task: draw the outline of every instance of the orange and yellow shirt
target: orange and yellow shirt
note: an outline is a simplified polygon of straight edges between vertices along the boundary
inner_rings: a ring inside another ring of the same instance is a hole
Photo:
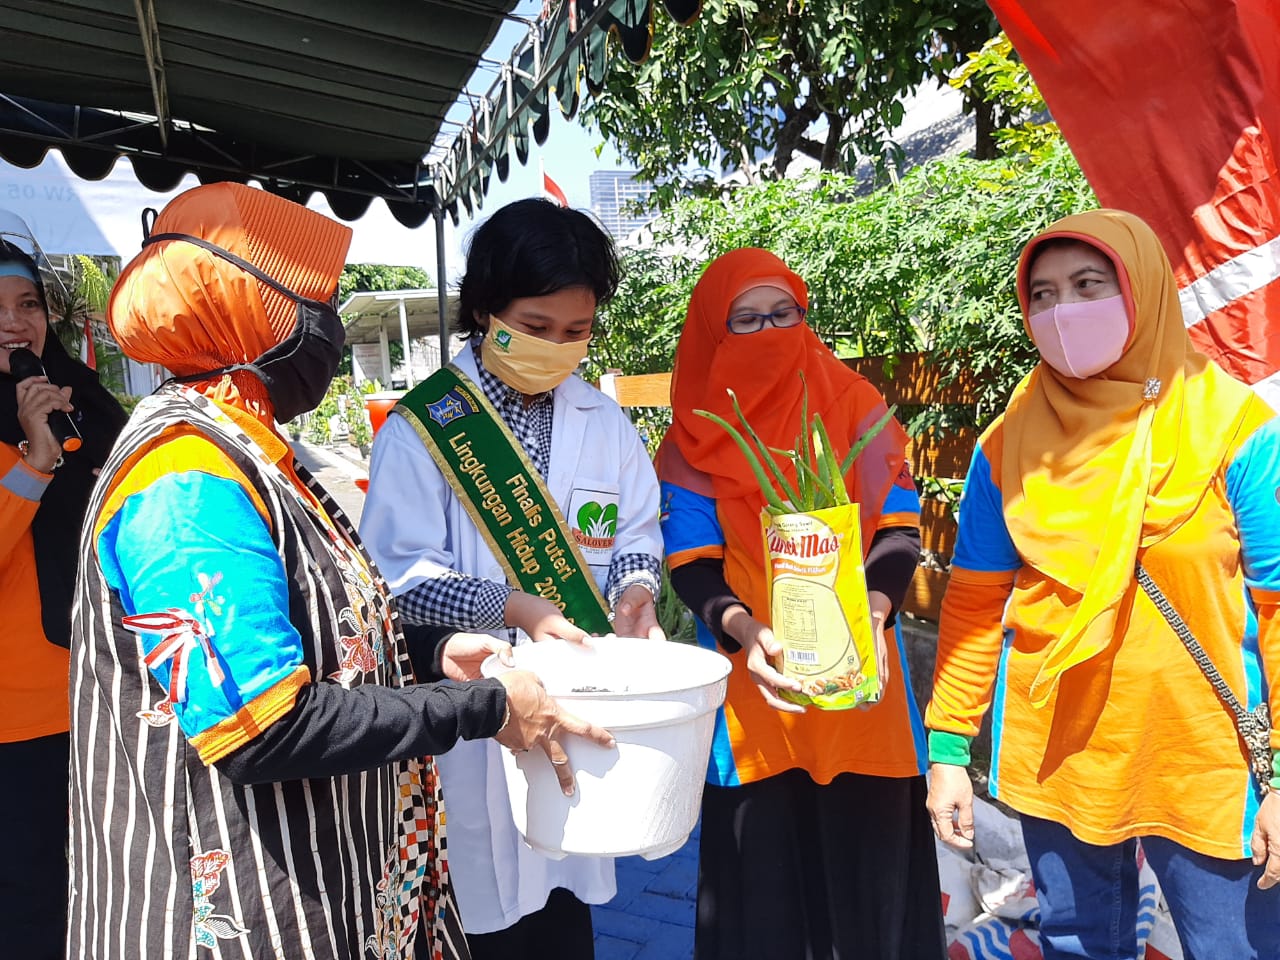
[[[761,697],[746,668],[743,651],[727,654],[733,662],[726,700],[717,715],[707,782],[721,786],[738,786],[797,768],[805,770],[820,785],[845,772],[887,777],[910,777],[924,773],[926,749],[923,725],[909,681],[909,669],[899,627],[885,636],[892,645],[890,679],[883,699],[867,710],[826,711],[810,708],[801,715],[774,710]],[[715,499],[670,482],[663,482],[661,522],[668,562],[673,569],[700,558],[724,558],[727,547]],[[881,510],[878,529],[918,525],[920,501],[908,473],[904,482],[891,487]],[[726,582],[740,598],[750,598],[750,585],[735,581],[734,565],[726,565]],[[707,649],[717,649],[716,642],[706,625],[697,621],[697,641]],[[768,604],[748,599],[755,618],[769,623]]]
[[[993,741],[990,793],[1023,813],[1060,822],[1086,843],[1104,845],[1147,834],[1162,836],[1207,855],[1236,859],[1246,856],[1260,798],[1231,716],[1185,647],[1138,585],[1131,583],[1121,607],[1121,634],[1107,650],[1066,672],[1046,706],[1033,708],[1029,691],[1053,639],[1068,620],[1080,596],[1021,561],[1004,521],[1002,491],[992,465],[1001,463],[1004,422],[1000,419],[982,437],[966,478],[950,581],[943,604],[933,698],[926,713],[933,761],[967,762],[945,752],[952,742],[931,732],[973,737],[988,709],[992,711]],[[1246,424],[1193,515],[1172,534],[1139,554],[1139,559],[1191,629],[1238,698],[1250,709],[1268,701],[1273,717],[1280,714],[1280,419],[1259,413]]]

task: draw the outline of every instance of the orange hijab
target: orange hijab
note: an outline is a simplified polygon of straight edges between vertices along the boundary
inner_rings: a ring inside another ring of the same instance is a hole
[[[1193,348],[1184,328],[1176,283],[1165,253],[1152,230],[1136,216],[1115,210],[1098,210],[1061,219],[1031,241],[1023,252],[1018,268],[1018,294],[1027,328],[1029,272],[1033,251],[1050,237],[1082,240],[1106,254],[1115,266],[1134,331],[1120,359],[1104,372],[1084,380],[1066,377],[1042,361],[1017,388],[1004,415],[1004,448],[999,470],[1006,522],[1014,543],[1027,564],[1082,596],[1068,623],[1062,625],[1030,690],[1033,704],[1044,706],[1062,673],[1105,650],[1116,638],[1118,608],[1131,585],[1137,552],[1172,534],[1197,508],[1222,463],[1255,395]]]
[[[769,447],[792,448],[800,432],[803,386],[798,372],[803,370],[808,386],[810,416],[820,413],[839,457],[885,412],[886,404],[869,382],[839,361],[805,323],[785,330],[769,327],[750,335],[731,334],[726,325],[732,301],[752,286],[786,284],[800,306],[808,307],[807,286],[778,257],[763,249],[743,248],[724,254],[709,265],[694,289],[676,354],[671,391],[673,421],[656,458],[660,478],[715,497],[728,548],[725,564],[730,583],[741,595],[744,576],[763,592],[763,552],[760,516],[765,500],[745,459],[724,429],[693,412],[698,409],[712,411],[740,428],[726,389],[734,389],[747,420]],[[906,438],[900,426],[893,420],[862,453],[845,479],[851,497],[859,503],[864,552],[876,528],[885,496],[903,468]],[[742,599],[767,616],[767,598]],[[788,464],[783,471],[794,484],[794,471]]]
[[[126,355],[138,361],[157,363],[179,376],[254,361],[292,333],[296,320],[296,303],[237,266],[196,245],[182,241],[162,241],[145,247],[123,270],[111,294],[106,317],[113,336]],[[188,190],[169,202],[156,220],[152,233],[182,233],[203,238],[245,259],[300,296],[325,301],[335,293],[353,231],[349,228],[284,198],[236,183],[215,183]],[[270,404],[263,383],[249,371],[236,371],[213,382],[192,384],[213,398],[237,406],[270,423]]]

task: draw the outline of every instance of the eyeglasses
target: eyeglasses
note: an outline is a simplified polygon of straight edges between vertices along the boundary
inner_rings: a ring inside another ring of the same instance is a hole
[[[798,305],[794,305],[767,313],[744,313],[729,317],[726,323],[728,330],[735,334],[750,334],[762,330],[767,323],[777,328],[787,328],[795,326],[803,322],[807,312],[805,308]]]

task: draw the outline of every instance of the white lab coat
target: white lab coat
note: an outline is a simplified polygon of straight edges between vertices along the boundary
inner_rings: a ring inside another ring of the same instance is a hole
[[[495,932],[542,908],[554,887],[565,887],[586,903],[605,903],[617,893],[612,859],[568,857],[556,862],[533,851],[520,840],[510,813],[499,746],[492,740],[461,742],[439,760],[447,817],[448,859],[465,931],[477,934]],[[362,539],[397,596],[448,568],[502,582],[506,576],[412,427],[402,417],[390,416],[379,432],[372,453],[369,490],[360,525]],[[615,402],[573,375],[554,391],[553,427],[547,488],[571,524],[584,502],[617,503],[617,528],[612,550],[583,550],[594,576],[603,591],[612,554],[641,553],[662,557],[658,484],[652,463],[633,425]],[[465,348],[453,362],[472,379],[478,377],[473,352]]]

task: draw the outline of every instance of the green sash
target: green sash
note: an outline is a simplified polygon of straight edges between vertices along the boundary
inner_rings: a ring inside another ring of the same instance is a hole
[[[403,396],[394,409],[414,427],[447,481],[504,570],[510,583],[527,593],[544,597],[560,608],[572,623],[596,635],[611,632],[607,605],[540,474],[481,389],[451,363]]]

